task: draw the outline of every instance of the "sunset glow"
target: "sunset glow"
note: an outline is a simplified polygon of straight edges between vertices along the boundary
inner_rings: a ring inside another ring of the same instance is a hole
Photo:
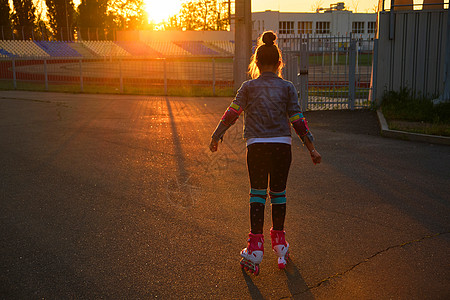
[[[157,24],[162,22],[168,20],[168,18],[174,15],[178,14],[181,8],[182,0],[144,0],[145,4],[145,9],[148,15],[150,21]]]

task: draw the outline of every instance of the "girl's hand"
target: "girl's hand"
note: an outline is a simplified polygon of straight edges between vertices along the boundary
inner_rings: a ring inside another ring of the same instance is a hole
[[[216,141],[213,139],[212,138],[209,146],[210,151],[212,152],[216,152],[218,149],[218,141]]]
[[[319,163],[321,163],[321,155],[315,150],[311,150],[313,151],[310,151],[311,158],[313,162],[315,165]]]

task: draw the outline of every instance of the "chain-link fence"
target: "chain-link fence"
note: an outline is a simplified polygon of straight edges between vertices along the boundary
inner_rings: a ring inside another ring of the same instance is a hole
[[[306,35],[285,39],[280,39],[280,46],[286,61],[285,78],[294,82],[298,87],[303,109],[351,109],[370,106],[368,99],[370,94],[374,40],[372,36],[365,37],[353,35],[335,36],[315,36]]]
[[[158,59],[154,58],[128,58],[111,57],[94,59],[82,58],[5,58],[0,60],[0,88],[11,89],[57,91],[82,92],[147,94],[160,95],[228,95],[233,93],[233,59],[228,57],[204,57],[171,59],[165,58]]]

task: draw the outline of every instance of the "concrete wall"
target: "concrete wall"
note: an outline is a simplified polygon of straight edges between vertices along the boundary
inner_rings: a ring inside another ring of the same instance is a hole
[[[418,95],[430,97],[443,93],[444,83],[444,69],[445,53],[450,49],[446,49],[447,23],[448,11],[443,9],[442,10],[414,11],[394,11],[394,38],[390,40],[390,12],[379,12],[379,33],[377,63],[377,74],[375,99],[380,100],[385,91],[397,91],[406,86]]]

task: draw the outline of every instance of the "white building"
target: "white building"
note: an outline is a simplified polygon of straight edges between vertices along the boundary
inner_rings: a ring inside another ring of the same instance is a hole
[[[252,38],[255,39],[266,30],[271,30],[276,31],[280,38],[287,37],[296,37],[304,34],[308,34],[320,37],[324,35],[331,36],[339,36],[352,34],[364,39],[373,38],[376,31],[376,23],[377,13],[355,13],[342,9],[329,9],[324,12],[310,13],[285,13],[277,11],[252,12],[253,27]]]

